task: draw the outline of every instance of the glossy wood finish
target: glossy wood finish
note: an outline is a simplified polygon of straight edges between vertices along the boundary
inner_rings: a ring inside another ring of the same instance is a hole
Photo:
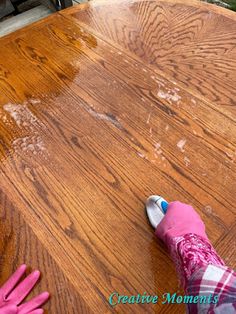
[[[166,250],[160,241],[156,240],[145,216],[144,201],[151,194],[158,193],[170,200],[178,199],[193,204],[205,221],[209,237],[231,266],[235,268],[235,159],[236,153],[235,94],[236,21],[235,14],[208,4],[191,1],[178,1],[134,2],[94,2],[55,14],[44,20],[0,40],[0,142],[1,228],[2,232],[1,251],[1,282],[5,279],[19,263],[26,262],[42,270],[44,276],[37,290],[49,289],[54,296],[46,307],[50,313],[183,313],[183,305],[126,305],[110,308],[107,299],[113,291],[129,295],[146,292],[160,295],[167,291],[174,292],[179,290],[174,268]]]
[[[65,12],[64,14],[74,17],[81,25],[81,21],[91,29],[96,31],[112,41],[117,43],[122,47],[138,56],[147,63],[160,70],[167,76],[178,82],[182,87],[187,89],[191,88],[191,92],[200,95],[221,106],[225,106],[229,110],[234,112],[236,94],[235,90],[236,82],[235,74],[236,70],[236,32],[235,13],[209,4],[203,4],[199,1],[170,0],[166,1],[149,1],[131,2],[128,6],[126,1],[117,1],[115,5],[105,1],[103,6],[95,4],[87,9],[86,4],[83,10],[73,9]]]

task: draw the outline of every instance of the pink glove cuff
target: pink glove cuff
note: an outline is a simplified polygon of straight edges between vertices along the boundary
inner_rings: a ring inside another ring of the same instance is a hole
[[[168,209],[166,214],[160,223],[157,227],[155,231],[155,235],[164,241],[164,243],[168,246],[172,239],[176,237],[182,236],[189,233],[195,234],[209,241],[207,236],[205,232],[205,226],[203,222],[197,212],[189,205],[184,204],[177,201],[169,203]]]

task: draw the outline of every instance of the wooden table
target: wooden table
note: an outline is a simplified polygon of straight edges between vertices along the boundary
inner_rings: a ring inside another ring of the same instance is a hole
[[[21,263],[25,262],[33,268],[39,268],[44,274],[34,293],[47,289],[53,294],[50,303],[45,306],[49,313],[184,313],[184,305],[121,305],[112,309],[108,303],[108,297],[114,291],[129,295],[146,292],[150,294],[179,291],[174,267],[163,244],[155,238],[145,215],[144,201],[151,194],[161,194],[169,200],[180,200],[192,204],[204,219],[209,237],[229,266],[235,267],[236,230],[235,207],[236,173],[236,13],[208,4],[190,0],[144,1],[116,1],[112,0],[77,6],[56,14],[1,39],[0,44],[0,176],[1,283]]]

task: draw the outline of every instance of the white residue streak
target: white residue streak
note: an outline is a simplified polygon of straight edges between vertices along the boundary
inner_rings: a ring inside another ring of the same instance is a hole
[[[10,114],[10,115],[14,120],[19,127],[23,126],[24,127],[29,127],[33,125],[38,120],[28,108],[25,104],[21,105],[20,104],[16,104],[8,103],[3,106],[3,109]]]
[[[186,143],[186,139],[182,139],[177,143],[177,147],[181,150],[179,151],[184,152],[184,150],[185,152],[184,147]]]
[[[161,146],[161,142],[157,142],[154,146],[155,147],[154,151],[156,151],[154,153],[156,159],[158,156],[159,155],[161,155],[163,151],[162,152]]]
[[[35,155],[42,152],[46,150],[45,144],[44,143],[42,139],[39,135],[34,135],[32,136],[28,136],[21,138],[19,138],[13,141],[13,146],[16,152],[25,151],[23,152],[31,153]]]
[[[139,152],[137,152],[138,156],[142,158],[145,158],[145,155],[143,153]]]
[[[236,151],[232,153],[230,153],[226,151],[225,152],[225,153],[230,160],[230,162],[234,162],[236,157]]]
[[[212,207],[208,205],[206,207],[205,205],[205,210],[208,214],[212,214]]]
[[[151,113],[149,113],[146,123],[149,124],[150,123]]]
[[[175,89],[169,89],[165,91],[163,89],[159,89],[157,94],[159,98],[165,99],[171,103],[173,102],[177,102],[177,103],[181,100],[181,96],[177,93],[179,90],[178,88],[173,88]]]
[[[152,131],[152,127],[151,126],[149,130],[150,136],[151,138],[153,135]]]
[[[107,121],[117,126],[118,127],[120,127],[121,126],[118,120],[120,119],[117,119],[116,121],[115,116],[113,119],[112,116],[106,115],[108,114],[99,113],[91,109],[88,109],[88,112],[93,116],[98,119]]]
[[[227,152],[225,152],[226,154],[229,158],[233,158],[234,156],[235,155]]]
[[[12,121],[10,120],[13,119],[16,124],[19,128],[23,128],[27,131],[29,135],[24,137],[13,140],[12,144],[15,152],[19,154],[23,152],[28,154],[30,153],[35,155],[40,154],[46,157],[45,150],[46,152],[46,147],[38,131],[38,127],[42,127],[44,126],[30,110],[27,105],[31,103],[31,105],[38,104],[42,102],[38,99],[33,98],[22,104],[18,104],[8,103],[3,106],[4,111],[6,112],[2,118],[3,122],[8,125],[11,125]]]
[[[34,105],[42,103],[41,102],[41,100],[39,99],[31,98],[29,101],[30,103]]]
[[[161,148],[161,142],[157,142],[155,145],[155,150],[157,150]]]
[[[190,164],[190,160],[186,155],[184,158],[184,162],[186,166],[189,166]]]

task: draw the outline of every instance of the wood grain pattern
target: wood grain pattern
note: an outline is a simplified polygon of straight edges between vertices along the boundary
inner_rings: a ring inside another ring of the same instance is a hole
[[[235,254],[236,248],[235,231],[236,227],[235,225],[227,232],[226,232],[224,236],[219,239],[218,243],[216,243],[216,249],[218,253],[222,256],[225,256],[225,263],[230,267],[234,269],[236,268]]]
[[[236,25],[233,15],[220,9],[210,11],[212,6],[191,2],[174,4],[170,1],[162,2],[136,2],[117,5],[99,2],[74,8],[53,15],[44,20],[0,40],[0,169],[2,233],[2,282],[23,258],[34,267],[40,267],[44,275],[39,289],[49,289],[54,294],[48,309],[51,313],[184,313],[184,305],[120,305],[112,309],[108,303],[108,297],[114,291],[129,295],[146,292],[151,294],[180,291],[173,265],[163,245],[155,239],[145,216],[144,203],[147,196],[156,193],[166,196],[170,200],[178,199],[193,204],[205,221],[209,238],[220,248],[221,239],[230,244],[235,234],[235,185],[236,129],[234,109],[231,103],[234,91],[228,93],[236,80],[234,50],[227,36]],[[205,49],[201,58],[188,55],[187,42],[183,33],[185,28],[197,42],[191,42],[193,51],[218,34],[218,30],[201,21],[203,15],[218,16],[220,22],[230,18],[231,27],[226,22],[221,34],[222,43],[213,42],[213,47]],[[176,30],[176,46],[163,46],[162,54],[158,46],[163,38],[169,34],[169,28],[157,29],[161,24],[165,25],[167,16],[172,30]],[[199,68],[200,64],[207,66],[219,87],[211,94],[212,78]],[[193,67],[192,71],[176,57],[178,53],[192,60]],[[228,53],[217,53],[218,61],[213,65],[213,57],[223,44],[224,37]],[[178,66],[174,73],[168,65],[167,58],[173,58]],[[221,249],[222,257],[231,260],[235,253]],[[218,78],[223,65],[227,63],[226,75]],[[199,69],[200,84],[193,83]],[[175,15],[179,5],[182,9]]]
[[[138,1],[130,3],[126,1],[112,3],[103,1],[103,7],[96,4],[86,5],[80,11],[76,8],[68,10],[63,13],[76,19],[110,40],[117,43],[123,48],[140,57],[143,61],[164,72],[167,76],[176,81],[184,88],[191,88],[192,92],[196,93],[204,97],[235,114],[235,103],[236,93],[234,88],[236,84],[235,78],[236,66],[236,34],[235,13],[224,10],[213,5],[203,4],[198,1]]]
[[[64,309],[64,313],[89,313],[91,312],[89,308],[83,300],[79,293],[71,286],[61,270],[56,264],[32,231],[22,218],[22,215],[14,207],[11,202],[1,190],[0,195],[1,218],[0,222],[1,234],[0,246],[1,266],[1,282],[4,282],[15,270],[20,264],[25,263],[30,266],[29,270],[39,269],[42,273],[41,280],[37,285],[30,296],[36,295],[43,291],[47,290],[50,291],[51,298],[48,304],[47,304],[45,313],[62,313],[62,309]]]

